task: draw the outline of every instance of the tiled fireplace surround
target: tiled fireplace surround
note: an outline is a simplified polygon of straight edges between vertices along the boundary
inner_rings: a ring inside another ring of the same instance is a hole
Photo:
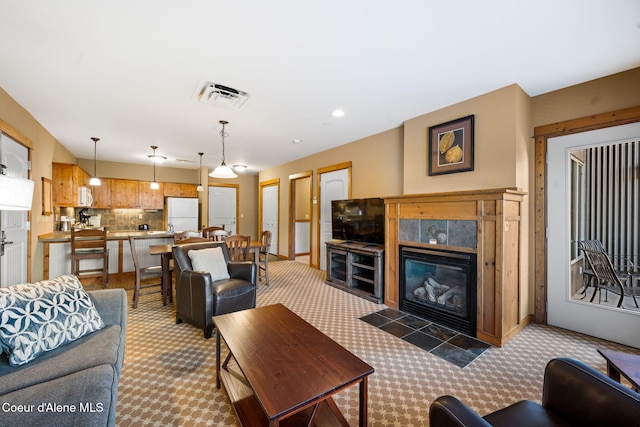
[[[524,193],[516,189],[503,188],[495,189],[416,195],[385,199],[386,208],[385,281],[385,305],[398,309],[399,303],[400,245],[477,254],[477,309],[476,338],[498,346],[503,345],[530,321],[530,317],[520,315],[520,268],[521,212]]]

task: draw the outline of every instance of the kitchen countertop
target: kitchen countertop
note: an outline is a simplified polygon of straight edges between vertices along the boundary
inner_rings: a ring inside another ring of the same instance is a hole
[[[137,238],[173,238],[174,234],[173,232],[163,231],[155,231],[153,230],[149,231],[120,230],[116,231],[107,231],[107,240],[126,240],[129,236],[133,236]],[[55,231],[55,232],[44,234],[38,236],[39,241],[47,243],[66,242],[70,242],[70,232],[66,231]]]

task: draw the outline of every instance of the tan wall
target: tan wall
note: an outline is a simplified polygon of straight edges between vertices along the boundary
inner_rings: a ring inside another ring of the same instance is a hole
[[[289,215],[289,175],[310,171],[314,171],[312,197],[317,199],[317,169],[351,161],[352,163],[352,174],[351,179],[352,197],[357,198],[389,196],[402,194],[402,138],[403,128],[399,127],[310,156],[272,168],[261,171],[259,175],[259,182],[275,179],[279,179],[280,183],[278,246],[278,256],[289,258],[289,237],[288,233]],[[319,266],[318,245],[318,222],[317,204],[312,212],[311,254],[310,259],[311,266]]]
[[[311,198],[311,177],[304,178],[298,179],[295,182],[296,187],[295,192],[295,205],[296,203],[295,212],[295,221],[311,220],[311,206],[310,202]]]
[[[532,98],[532,125],[536,127],[588,116],[595,114],[608,112],[640,105],[640,67],[630,70],[544,94]]]
[[[531,99],[518,85],[514,84],[491,92],[406,121],[404,139],[404,194],[414,194],[511,187],[518,187],[529,194],[533,194],[533,165],[534,147],[531,137],[533,133],[531,122]],[[467,116],[474,115],[474,170],[452,174],[428,176],[428,133],[429,127]],[[523,238],[520,247],[522,263],[520,271],[521,295],[520,320],[533,312],[534,302],[532,257],[533,251],[533,231],[529,228],[530,206],[530,197],[524,197],[521,222]]]
[[[511,187],[517,186],[518,182],[516,170],[516,153],[520,143],[515,127],[520,118],[517,114],[523,91],[516,84],[489,93],[406,121],[404,128],[404,194],[416,194],[436,192]],[[428,176],[428,127],[464,117],[470,115],[475,115],[474,171],[434,176]]]
[[[97,160],[96,167],[98,177],[105,178],[128,179],[134,180],[153,181],[153,164],[146,165],[123,163],[104,161]],[[159,182],[169,182],[198,184],[198,168],[191,169],[183,168],[174,168],[160,165],[156,165],[156,180]],[[93,175],[93,159],[76,159],[77,165],[90,175]]]

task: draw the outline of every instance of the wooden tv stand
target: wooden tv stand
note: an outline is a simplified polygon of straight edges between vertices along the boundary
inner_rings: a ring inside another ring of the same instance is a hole
[[[330,285],[377,303],[382,303],[384,298],[384,245],[372,244],[362,242],[332,241],[326,243],[327,263],[327,272],[326,283]]]

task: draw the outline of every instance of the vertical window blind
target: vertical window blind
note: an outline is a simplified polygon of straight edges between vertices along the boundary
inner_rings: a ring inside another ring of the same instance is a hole
[[[585,164],[586,194],[586,204],[585,220],[587,239],[594,240],[600,240],[609,254],[615,259],[623,257],[632,259],[637,268],[640,252],[640,141],[627,141],[620,143],[588,148],[586,152]]]

